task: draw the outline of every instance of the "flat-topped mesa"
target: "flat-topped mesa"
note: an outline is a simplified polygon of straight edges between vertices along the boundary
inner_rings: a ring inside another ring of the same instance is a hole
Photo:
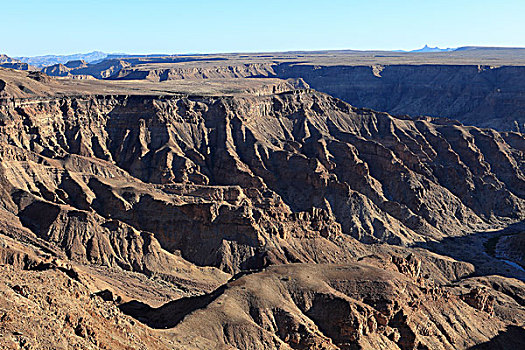
[[[239,94],[261,96],[290,91],[300,88],[309,88],[307,84],[301,79],[256,78],[244,79],[215,78],[195,80],[170,80],[161,83],[144,79],[131,82],[127,80],[104,80],[96,79],[88,73],[71,75],[70,69],[63,65],[52,66],[47,69],[60,69],[63,73],[61,77],[51,77],[44,73],[37,71],[25,72],[0,68],[0,104],[7,104],[19,101],[33,103],[36,99],[73,96],[77,97],[100,96],[126,96],[130,95],[143,96],[172,96],[191,95],[214,96],[235,95]],[[114,68],[108,68],[108,74]]]
[[[137,231],[151,232],[164,248],[200,265],[217,266],[229,272],[260,267],[270,263],[302,261],[341,262],[351,258],[359,248],[355,239],[366,243],[386,242],[400,245],[452,236],[522,220],[525,215],[523,163],[524,139],[522,134],[497,132],[434,119],[397,118],[384,113],[356,108],[325,94],[305,89],[262,96],[113,96],[67,97],[0,107],[0,139],[3,176],[11,186],[58,205],[67,205],[79,210],[95,211],[100,217],[124,223]],[[22,222],[28,227],[37,219],[32,217]]]
[[[68,61],[65,65],[66,67],[71,68],[76,68],[83,67],[87,66],[88,63],[84,60],[71,60],[73,61]]]
[[[43,68],[41,71],[51,76],[87,75],[90,75],[96,78],[101,79],[107,78],[124,68],[125,68],[131,65],[123,60],[105,60],[101,62],[89,64],[82,60],[69,61],[65,64],[59,63]]]
[[[274,67],[275,65],[271,63],[248,63],[246,64],[228,65],[206,66],[202,67],[198,66],[194,66],[186,67],[187,66],[164,68],[148,67],[147,65],[144,67],[140,65],[136,67],[131,66],[123,69],[108,78],[118,80],[136,80],[145,79],[155,81],[177,80],[182,79],[187,80],[210,79],[224,79],[241,78],[264,77],[275,77]]]
[[[36,70],[36,68],[24,62],[19,61],[21,60],[14,59],[6,55],[2,54],[0,54],[0,68],[14,69],[23,71]],[[1,90],[1,85],[0,87],[0,92]]]

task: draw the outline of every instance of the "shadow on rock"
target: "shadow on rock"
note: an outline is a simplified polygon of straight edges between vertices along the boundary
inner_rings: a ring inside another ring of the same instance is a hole
[[[171,301],[157,308],[153,308],[144,303],[134,300],[119,305],[119,309],[124,313],[147,325],[152,328],[159,329],[173,328],[182,321],[185,316],[196,310],[204,308],[225,292],[226,284],[211,293],[199,296],[183,298]]]
[[[469,348],[469,350],[510,350],[521,349],[525,343],[525,329],[517,326],[509,326],[505,331],[501,331],[499,334],[489,341]]]
[[[519,267],[519,265],[510,263],[495,256],[495,246],[500,238],[504,236],[516,234],[525,231],[525,220],[511,225],[504,229],[496,231],[479,232],[459,237],[449,237],[437,242],[430,242],[420,243],[415,246],[424,248],[436,253],[454,258],[456,260],[470,263],[474,266],[475,270],[474,276],[500,275],[506,277],[519,279],[525,282],[525,270]]]

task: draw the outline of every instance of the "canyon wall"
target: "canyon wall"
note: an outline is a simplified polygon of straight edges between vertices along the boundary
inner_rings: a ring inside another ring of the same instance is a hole
[[[443,65],[437,64],[415,65],[388,65],[356,66],[342,65],[280,64],[275,67],[276,75],[282,78],[302,78],[313,88],[344,100],[357,107],[364,107],[399,115],[407,114],[413,116],[423,115],[445,117],[458,120],[465,124],[504,130],[525,131],[525,66],[505,66],[499,67],[467,65]]]
[[[414,120],[356,108],[330,96],[310,90],[297,90],[268,96],[205,97],[187,96],[160,98],[149,96],[117,96],[55,99],[4,105],[0,111],[2,171],[7,193],[3,206],[38,236],[62,245],[71,257],[78,256],[79,260],[105,262],[140,271],[159,269],[138,246],[159,246],[172,253],[180,251],[183,258],[199,265],[209,265],[233,272],[270,263],[298,261],[335,262],[351,257],[357,241],[368,243],[383,242],[402,245],[460,235],[520,221],[525,217],[525,179],[523,173],[525,141],[521,134],[467,127],[449,120],[426,118]],[[103,238],[91,236],[92,226],[116,235],[109,247],[103,249],[93,244]],[[119,236],[134,237],[126,248],[115,249]],[[87,249],[72,242],[88,242],[91,249]],[[324,245],[326,255],[314,251]]]
[[[52,344],[57,348],[110,349],[138,348],[153,349],[265,348],[272,349],[445,349],[500,344],[514,347],[523,340],[525,273],[489,255],[475,244],[458,244],[463,240],[476,239],[482,232],[520,224],[525,219],[525,141],[524,134],[467,126],[449,119],[428,117],[408,118],[354,107],[339,99],[311,89],[295,89],[290,85],[287,92],[204,96],[190,95],[90,95],[4,98],[0,104],[0,280],[7,282],[0,285],[0,347],[13,348]],[[514,243],[518,236],[499,239],[494,248],[498,256],[520,263],[521,246]],[[19,80],[35,92],[44,91],[47,83],[40,76]],[[433,243],[443,247],[442,255],[422,248]],[[6,93],[21,85],[7,80]]]

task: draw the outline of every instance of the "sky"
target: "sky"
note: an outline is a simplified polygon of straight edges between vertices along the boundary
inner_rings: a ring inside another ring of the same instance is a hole
[[[420,48],[427,44],[432,47],[489,46],[525,47],[525,0],[358,0],[225,0],[221,1],[203,0],[148,0],[82,0],[0,0],[0,17],[2,24],[0,39],[0,52],[12,56],[84,53],[96,50],[112,53],[133,53],[137,54],[160,53],[171,54],[237,52],[257,52],[340,49],[371,50],[410,50]]]

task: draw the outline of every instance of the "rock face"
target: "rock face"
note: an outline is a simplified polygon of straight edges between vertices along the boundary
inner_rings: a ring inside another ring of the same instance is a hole
[[[307,88],[278,93],[208,96],[102,95],[3,100],[0,110],[0,264],[5,265],[6,309],[22,310],[35,302],[34,323],[18,320],[12,326],[0,318],[0,328],[8,347],[34,342],[45,323],[44,293],[77,290],[83,298],[52,308],[59,315],[65,307],[75,311],[69,318],[53,318],[65,332],[64,347],[95,348],[103,343],[109,348],[143,347],[150,348],[317,348],[321,349],[384,348],[464,348],[491,340],[507,327],[523,321],[523,283],[516,279],[477,276],[474,265],[411,246],[522,222],[525,215],[525,139],[523,134],[470,127],[448,119],[395,117],[385,113],[356,108],[338,99]],[[128,331],[125,312],[146,325]],[[41,289],[32,292],[31,283],[48,277]],[[98,322],[109,311],[113,325]],[[107,339],[123,339],[120,343],[106,344]],[[33,78],[35,88],[46,83]],[[86,303],[88,312],[74,307]]]
[[[26,63],[8,56],[0,54],[0,66],[1,68],[5,68],[21,70],[36,70],[36,68]]]
[[[26,63],[20,61],[12,58],[3,54],[0,54],[0,67],[5,68],[21,70],[34,70],[35,68]]]
[[[9,63],[4,63],[0,64],[0,67],[5,68],[20,70],[21,70],[25,71],[34,70],[34,67],[31,66],[26,63],[20,62],[7,62]]]
[[[460,120],[464,124],[507,130],[521,131],[525,130],[525,115],[524,111],[525,101],[521,93],[525,88],[523,77],[525,73],[525,66],[505,66],[501,67],[464,65],[403,65],[371,66],[334,66],[288,65],[284,64],[275,68],[277,76],[284,78],[301,77],[313,88],[342,99],[357,107],[365,107],[388,112],[397,115],[409,114],[414,116],[425,115],[447,117]]]
[[[495,254],[496,256],[516,263],[521,266],[525,266],[525,232],[521,232],[516,234],[506,235],[498,239],[497,243],[495,247]]]
[[[73,348],[84,349],[138,349],[142,348],[171,349],[172,345],[162,340],[150,330],[139,324],[131,318],[121,314],[115,305],[105,302],[100,298],[91,294],[85,286],[62,273],[50,270],[46,271],[20,271],[8,266],[0,266],[0,277],[2,281],[0,285],[0,348],[5,349],[69,349]]]
[[[7,63],[15,62],[17,61],[8,56],[4,54],[0,54],[0,64]]]
[[[522,220],[524,215],[523,135],[515,133],[504,133],[463,126],[456,122],[429,118],[417,120],[395,118],[387,114],[357,109],[327,95],[307,90],[260,97],[177,97],[162,99],[151,97],[68,98],[35,105],[30,103],[2,109],[2,163],[5,180],[13,187],[10,201],[13,213],[38,236],[62,245],[79,239],[87,244],[93,238],[67,237],[75,232],[93,231],[92,227],[100,227],[129,237],[131,231],[144,244],[150,240],[138,231],[152,232],[163,248],[171,252],[181,251],[183,257],[197,264],[217,266],[229,272],[262,266],[267,261],[277,262],[298,261],[334,262],[349,256],[348,252],[326,256],[309,252],[305,245],[324,244],[340,247],[339,240],[353,245],[352,237],[364,243],[384,242],[402,245],[454,235]],[[90,260],[106,259],[98,256],[101,251],[79,252],[68,246],[68,255]],[[43,221],[40,212],[50,213]],[[202,243],[198,248],[192,243],[197,240]],[[60,169],[51,175],[50,169]]]
[[[263,272],[250,275],[229,283],[226,287],[211,294],[192,301],[197,310],[187,310],[191,300],[177,300],[155,309],[131,303],[122,305],[124,312],[143,318],[145,323],[154,328],[171,328],[167,332],[170,338],[179,339],[191,344],[190,348],[230,346],[234,348],[295,349],[463,349],[488,341],[497,334],[505,313],[516,307],[515,320],[524,319],[525,311],[517,302],[508,300],[506,294],[481,292],[481,287],[475,287],[465,297],[460,286],[432,286],[416,280],[413,276],[378,268],[366,264],[356,263],[350,266],[295,264],[270,268]],[[181,321],[169,316],[177,313],[188,314]],[[496,311],[492,308],[496,299],[500,301]]]
[[[98,63],[88,64],[84,61],[81,60],[71,61],[64,64],[60,63],[43,68],[41,71],[50,76],[56,76],[85,75],[89,75],[100,79],[107,78],[124,68],[131,65],[125,61],[113,59],[115,60],[105,60]]]
[[[121,80],[138,80],[145,79],[153,81],[160,81],[184,79],[188,79],[192,80],[199,79],[222,79],[226,78],[230,79],[235,78],[268,77],[275,76],[274,65],[270,63],[248,63],[242,64],[222,66],[200,67],[201,66],[160,69],[152,69],[148,67],[144,67],[140,66],[121,69],[118,73],[111,76],[110,79]]]
[[[323,53],[252,55],[235,55],[136,57],[109,58],[96,63],[55,64],[42,69],[46,74],[56,76],[91,76],[99,79],[163,81],[174,80],[230,79],[260,78],[302,79],[313,88],[341,99],[357,107],[369,108],[398,115],[445,117],[456,119],[465,124],[491,128],[503,131],[525,131],[525,101],[522,92],[525,88],[525,67],[523,63],[523,50],[516,49],[506,57],[502,50],[487,50],[467,48],[449,53],[361,53],[334,52],[330,55]],[[468,56],[468,52],[472,52],[474,56]],[[18,69],[30,69],[25,66]]]

